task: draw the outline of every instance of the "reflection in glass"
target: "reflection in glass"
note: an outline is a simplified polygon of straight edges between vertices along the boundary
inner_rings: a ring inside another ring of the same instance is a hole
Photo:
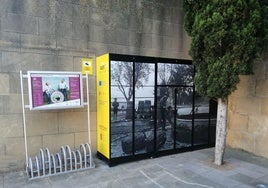
[[[192,134],[192,125],[193,109],[192,105],[193,99],[193,88],[191,87],[178,87],[176,91],[177,102],[176,109],[177,109],[176,114],[176,127],[175,132],[176,148],[190,147],[191,146]]]
[[[133,83],[132,85],[133,79],[133,63],[131,62],[115,61],[111,61],[111,110],[110,109],[111,114],[110,118],[111,122],[111,158],[119,157],[123,156],[132,155],[132,150],[133,138],[132,140],[133,125],[132,121],[133,117]]]
[[[154,74],[155,70],[155,65],[146,63],[135,63],[135,79],[134,77],[135,83],[135,154],[139,154],[143,153],[152,152],[154,151],[154,119],[153,115],[154,113],[153,109],[154,103],[154,92],[155,78]]]
[[[208,136],[209,120],[209,99],[204,97],[202,97],[197,94],[196,93],[195,97],[194,120],[194,145],[208,144]]]
[[[181,64],[131,62],[119,61],[110,61],[110,81],[111,94],[110,98],[111,146],[111,158],[130,156],[137,154],[143,154],[158,151],[163,151],[189,147],[193,145],[202,145],[216,142],[215,141],[216,114],[210,111],[218,111],[210,106],[218,106],[212,104],[207,98],[196,96],[193,101],[194,89],[193,81],[194,69],[193,65]],[[157,84],[154,83],[157,79]],[[157,65],[157,72],[155,71]]]
[[[174,111],[175,105],[174,107],[175,101],[175,95],[174,88],[170,87],[158,87],[157,96],[157,129],[156,136],[157,134],[156,143],[156,149],[159,150],[166,150],[173,149],[174,147],[174,141],[173,137],[174,133]]]
[[[193,85],[194,66],[193,65],[181,64],[175,64],[159,63],[158,66],[158,71],[157,75],[158,85],[189,85],[187,86]]]

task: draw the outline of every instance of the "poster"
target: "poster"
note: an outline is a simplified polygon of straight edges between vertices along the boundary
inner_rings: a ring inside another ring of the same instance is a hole
[[[71,108],[75,108],[82,107],[83,105],[82,80],[82,76],[80,72],[57,72],[35,71],[28,71],[29,98],[30,106],[30,110],[41,110],[56,109]]]

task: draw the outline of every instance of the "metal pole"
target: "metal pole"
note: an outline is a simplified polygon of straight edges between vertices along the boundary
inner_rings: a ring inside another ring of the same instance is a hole
[[[25,109],[24,97],[23,86],[23,75],[21,70],[20,69],[20,73],[21,89],[22,104],[23,118],[23,123],[24,137],[25,147],[26,167],[26,171],[27,173],[28,163],[28,151],[27,140],[26,125]]]
[[[91,132],[90,127],[90,109],[89,94],[89,83],[88,76],[88,72],[86,72],[86,80],[87,94],[87,114],[88,128],[88,141],[91,146],[91,141],[90,130]]]

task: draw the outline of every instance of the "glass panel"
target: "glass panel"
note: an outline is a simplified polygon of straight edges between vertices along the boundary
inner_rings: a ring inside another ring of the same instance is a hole
[[[133,116],[133,85],[133,62],[111,61],[111,105],[111,158],[119,157],[123,156],[132,155],[133,141],[132,137],[133,129],[133,122],[132,124]]]
[[[205,97],[203,97],[199,96],[196,92],[195,98],[194,125],[194,145],[197,145],[208,144],[209,125],[209,99]]]
[[[159,150],[169,150],[174,148],[174,131],[173,133],[174,127],[174,113],[175,95],[174,88],[168,87],[158,87],[157,94],[157,129],[156,133],[157,133],[156,145],[156,149]]]
[[[135,153],[137,154],[149,152],[154,152],[154,118],[153,116],[154,112],[153,108],[154,104],[154,100],[155,70],[155,65],[146,63],[135,63],[135,120]]]
[[[192,105],[193,99],[193,88],[191,87],[179,87],[176,92],[177,94],[177,102],[176,107],[177,111],[176,118],[176,127],[175,132],[176,148],[190,147],[191,146],[192,134],[192,127],[193,109]]]
[[[193,65],[179,64],[174,64],[160,63],[158,64],[157,83],[159,85],[183,85],[192,86],[193,84],[194,67]]]

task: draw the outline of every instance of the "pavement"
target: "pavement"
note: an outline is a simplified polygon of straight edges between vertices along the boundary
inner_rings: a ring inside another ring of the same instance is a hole
[[[228,148],[226,149],[224,159],[224,165],[220,166],[216,166],[213,162],[214,152],[214,148],[210,148],[189,152],[176,154],[132,162],[123,163],[113,167],[109,167],[106,163],[94,157],[96,168],[87,169],[82,171],[56,175],[32,180],[29,180],[24,170],[0,174],[0,188],[37,188],[41,187],[54,188],[137,188],[206,188],[263,188],[268,187],[268,160],[240,150]]]

